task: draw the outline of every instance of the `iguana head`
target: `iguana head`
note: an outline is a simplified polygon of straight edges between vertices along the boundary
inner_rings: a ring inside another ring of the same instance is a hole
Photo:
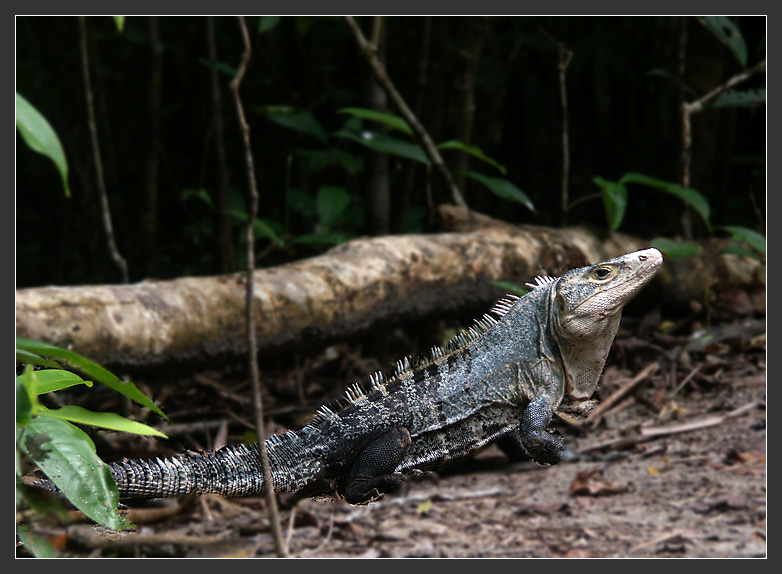
[[[655,275],[663,260],[662,255],[657,249],[652,248],[625,255],[590,266],[569,271],[555,282],[551,292],[554,313],[553,334],[559,344],[566,373],[565,394],[576,400],[588,400],[595,390],[607,356],[617,331],[623,306]]]

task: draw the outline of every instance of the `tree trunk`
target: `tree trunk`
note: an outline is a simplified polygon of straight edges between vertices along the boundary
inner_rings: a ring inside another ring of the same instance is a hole
[[[458,50],[458,61],[453,81],[454,123],[454,129],[453,138],[467,145],[471,146],[475,111],[475,81],[482,48],[489,31],[491,18],[487,17],[465,17],[458,19],[460,25],[462,42]],[[458,151],[453,154],[452,170],[457,187],[465,194],[465,172],[469,170],[470,156],[464,152]]]

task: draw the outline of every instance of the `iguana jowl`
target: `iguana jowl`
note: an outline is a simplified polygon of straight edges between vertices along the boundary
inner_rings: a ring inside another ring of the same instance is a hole
[[[563,440],[545,429],[565,396],[580,402],[592,397],[619,324],[622,307],[655,275],[663,260],[659,250],[648,249],[568,272],[559,278],[538,278],[531,292],[522,297],[509,296],[497,303],[493,310],[443,349],[434,348],[430,357],[411,367],[409,359],[400,361],[392,378],[375,373],[366,387],[352,385],[341,407],[320,407],[311,423],[298,430],[270,437],[266,442],[275,490],[293,492],[317,481],[335,480],[350,503],[365,502],[394,487],[411,471],[431,469],[464,456],[502,436],[511,436],[533,459],[542,464],[556,464],[568,453]],[[265,492],[257,445],[237,445],[206,453],[187,452],[168,459],[122,461],[109,464],[122,498],[156,498],[188,493],[214,493],[230,496],[247,496]]]

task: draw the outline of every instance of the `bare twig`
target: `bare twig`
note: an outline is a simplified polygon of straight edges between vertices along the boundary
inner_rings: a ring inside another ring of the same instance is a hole
[[[756,408],[761,404],[761,400],[754,400],[721,416],[715,416],[707,417],[678,425],[674,425],[663,427],[642,428],[640,431],[642,440],[648,440],[662,436],[690,432],[722,424],[728,420],[742,415]]]
[[[312,556],[321,551],[330,541],[333,533],[334,525],[334,514],[330,515],[329,526],[326,536],[316,548],[309,550],[305,550],[302,554],[306,556]]]
[[[293,530],[295,522],[296,508],[294,505],[291,509],[288,522],[288,527],[286,535],[285,540],[286,547],[289,547],[291,538],[293,533]]]
[[[698,372],[699,372],[703,365],[699,364],[694,367],[681,383],[672,391],[671,396],[676,396]]]
[[[670,435],[696,431],[725,423],[730,419],[740,416],[762,405],[762,401],[756,399],[721,416],[712,416],[681,424],[662,427],[652,427],[640,429],[640,435],[631,437],[620,437],[611,439],[579,449],[582,454],[606,448],[630,448],[638,444],[661,437]]]
[[[559,60],[558,63],[559,77],[560,97],[562,112],[562,142],[563,162],[561,188],[562,225],[566,225],[569,208],[569,170],[570,166],[569,145],[568,114],[568,108],[566,82],[566,71],[573,56],[573,52],[565,48],[564,43],[557,41],[542,29],[541,32],[557,47]]]
[[[658,370],[658,363],[651,363],[646,367],[632,379],[621,387],[605,400],[601,401],[599,405],[591,412],[585,422],[594,426],[607,411],[626,397],[638,385],[648,379],[648,377]]]
[[[632,554],[640,550],[671,540],[681,537],[685,537],[689,534],[687,530],[683,529],[676,529],[678,530],[666,533],[656,538],[641,544],[637,545],[630,549],[629,554]]]
[[[171,545],[200,548],[209,545],[218,544],[227,540],[223,534],[215,535],[208,535],[200,534],[196,536],[176,534],[171,532],[147,534],[143,533],[115,532],[100,530],[90,525],[74,525],[67,529],[68,538],[87,548],[111,548],[115,550],[131,548],[143,545],[157,548],[164,545]]]
[[[375,46],[368,42],[360,28],[351,16],[344,16],[345,20],[352,31],[359,46],[362,56],[366,59],[373,71],[379,84],[384,88],[413,132],[421,147],[438,170],[450,191],[453,202],[462,207],[468,207],[450,173],[432,140],[396,89],[386,72],[384,67],[375,54]]]
[[[341,519],[342,522],[351,522],[356,519],[370,514],[379,512],[389,508],[401,507],[413,503],[421,503],[429,500],[437,502],[449,502],[465,500],[471,500],[483,498],[506,497],[511,496],[507,490],[499,488],[490,488],[490,489],[471,491],[460,490],[449,492],[422,492],[416,493],[406,496],[401,496],[384,499],[369,505],[359,507],[349,514]]]
[[[732,88],[765,69],[766,65],[766,59],[747,70],[732,77],[725,83],[692,102],[683,102],[681,107],[682,121],[682,138],[683,142],[682,157],[682,187],[690,187],[690,168],[692,156],[692,149],[691,116],[704,110],[707,104],[727,90]],[[685,238],[690,239],[691,233],[685,225]]]
[[[126,261],[119,252],[115,241],[108,197],[106,189],[98,139],[90,77],[85,16],[79,16],[79,23],[82,71],[85,88],[89,128],[95,165],[99,199],[101,204],[101,213],[108,246],[111,257],[120,271],[123,283],[129,283],[128,269]]]
[[[246,325],[249,368],[253,389],[258,446],[260,456],[271,530],[274,537],[277,555],[281,557],[288,556],[280,525],[279,515],[265,442],[263,408],[256,352],[256,341],[254,315],[254,269],[255,265],[254,248],[254,223],[257,212],[259,199],[256,183],[254,165],[250,142],[250,130],[246,120],[239,92],[239,86],[244,76],[251,54],[251,46],[248,31],[243,17],[239,16],[238,20],[244,44],[244,50],[240,64],[230,86],[235,101],[238,119],[242,130],[247,165],[249,205],[246,233],[247,249]]]

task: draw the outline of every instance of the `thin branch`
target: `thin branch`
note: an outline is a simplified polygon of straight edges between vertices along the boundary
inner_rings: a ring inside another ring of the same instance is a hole
[[[762,400],[754,400],[721,416],[711,416],[681,424],[662,427],[649,427],[640,429],[640,434],[635,436],[622,436],[587,446],[580,449],[581,454],[606,448],[619,449],[628,449],[638,444],[669,435],[692,432],[723,424],[729,420],[743,415],[764,405]]]
[[[569,130],[568,107],[566,83],[566,71],[573,57],[573,51],[566,49],[563,42],[558,42],[545,31],[541,28],[541,32],[558,48],[558,64],[559,78],[560,98],[562,113],[562,145],[563,161],[561,187],[562,225],[566,225],[569,208],[569,174],[570,166],[569,143]]]
[[[721,416],[712,416],[703,418],[685,423],[663,427],[649,427],[640,429],[641,440],[645,441],[664,436],[696,431],[725,423],[729,420],[743,415],[762,406],[762,400],[754,400],[739,407]]]
[[[585,421],[594,427],[605,413],[630,394],[638,385],[646,380],[658,370],[658,363],[651,363],[632,379],[599,404],[589,415]]]
[[[85,16],[79,16],[81,58],[83,77],[85,87],[89,129],[90,133],[98,186],[98,193],[101,206],[101,214],[110,254],[121,273],[123,283],[127,284],[129,280],[127,263],[119,252],[115,241],[108,197],[106,189],[98,139],[90,77]]]
[[[438,170],[443,178],[451,194],[453,200],[458,206],[468,208],[450,173],[432,140],[396,89],[387,74],[384,67],[375,54],[375,46],[369,43],[354,19],[350,16],[344,16],[345,20],[352,31],[359,46],[362,56],[366,59],[373,71],[379,84],[384,88],[397,107],[401,114],[412,130],[421,147]]]
[[[712,90],[700,98],[692,102],[684,102],[682,106],[682,116],[683,148],[682,155],[683,159],[682,182],[682,187],[689,187],[690,183],[690,173],[692,138],[691,129],[691,118],[692,114],[700,112],[704,110],[706,105],[727,90],[732,88],[741,83],[763,70],[766,66],[766,59],[746,71],[732,77],[726,82],[720,86]]]
[[[253,389],[258,446],[261,463],[270,523],[278,556],[287,557],[287,551],[282,534],[270,466],[265,443],[263,408],[256,352],[256,342],[254,312],[254,226],[259,200],[256,182],[254,165],[250,142],[250,129],[246,120],[239,92],[239,86],[244,76],[251,54],[251,46],[248,31],[243,17],[239,16],[238,20],[242,35],[245,50],[236,74],[229,85],[234,97],[239,123],[242,129],[248,176],[248,192],[250,205],[246,230],[247,252],[246,322],[247,328],[247,340],[249,367]]]
[[[679,108],[682,112],[682,146],[681,169],[681,180],[684,187],[689,187],[689,170],[691,154],[691,128],[689,115],[685,113],[686,105],[686,84],[685,80],[687,67],[686,55],[687,51],[689,18],[685,15],[681,20],[678,51],[679,102]],[[685,204],[680,216],[681,226],[685,238],[690,239],[692,235],[689,205]]]

